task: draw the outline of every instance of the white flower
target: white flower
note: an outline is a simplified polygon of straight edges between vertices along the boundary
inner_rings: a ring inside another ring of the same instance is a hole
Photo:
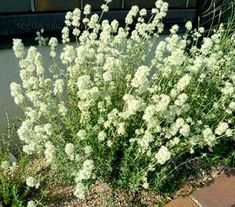
[[[122,122],[118,124],[117,133],[119,135],[125,135],[126,131],[125,126],[125,124],[126,123]]]
[[[67,143],[65,147],[65,152],[69,158],[70,160],[74,160],[75,156],[75,148],[74,144],[70,143]]]
[[[181,94],[180,94],[175,102],[175,105],[179,106],[183,106],[187,100],[188,98],[187,94],[183,93]]]
[[[152,142],[154,137],[153,136],[150,131],[146,130],[143,137],[138,140],[138,142],[137,142],[140,147],[140,151],[143,153],[147,151],[151,142]]]
[[[230,82],[226,82],[225,85],[225,87],[221,89],[221,92],[225,95],[232,95],[234,92],[234,87]]]
[[[53,37],[51,38],[50,39],[48,44],[50,47],[50,55],[53,59],[56,55],[56,51],[55,51],[58,45],[58,41],[57,38]]]
[[[158,163],[162,165],[163,165],[171,158],[171,154],[167,147],[163,146],[161,146],[161,147],[157,153],[156,152],[155,158],[156,158]]]
[[[216,141],[216,139],[215,135],[214,135],[212,130],[209,128],[205,128],[207,129],[204,129],[202,133],[203,133],[203,135],[204,139],[209,146],[213,146],[215,141]]]
[[[60,57],[62,61],[63,64],[66,65],[70,64],[75,60],[76,56],[76,52],[73,47],[74,46],[68,45],[67,45],[63,48],[63,52],[62,52]]]
[[[145,88],[147,85],[149,81],[147,78],[148,74],[149,75],[150,70],[151,69],[146,66],[140,66],[137,70],[135,74],[134,78],[131,83],[132,86],[136,88]]]
[[[143,9],[140,10],[140,16],[146,16],[147,14],[147,10],[143,8]]]
[[[17,132],[18,132],[19,138],[23,141],[27,143],[29,143],[30,139],[33,135],[33,131],[32,129],[33,125],[31,121],[32,120],[25,119],[27,120],[25,120],[22,122],[20,127]]]
[[[89,15],[91,12],[91,6],[88,4],[86,4],[84,8],[84,13],[85,15]]]
[[[198,32],[202,34],[206,31],[205,30],[203,27],[199,27],[198,31],[200,31]]]
[[[171,125],[170,134],[173,136],[175,136],[180,128],[183,127],[184,123],[185,125],[185,122],[183,118],[177,118],[177,120]],[[186,128],[182,131],[184,134]]]
[[[173,138],[171,141],[170,139],[170,144],[172,147],[176,145],[180,142],[180,139],[177,137]]]
[[[177,25],[173,25],[171,29],[170,30],[171,33],[173,34],[177,33],[178,29],[179,31],[179,26]]]
[[[148,182],[144,182],[142,186],[143,186],[144,189],[148,189],[149,187],[149,183]]]
[[[155,103],[156,101],[155,111],[158,112],[165,112],[163,111],[167,110],[167,108],[170,102],[170,97],[168,95],[162,94],[159,96],[155,96],[153,97],[154,101]]]
[[[190,130],[190,126],[188,124],[184,124],[181,128],[179,132],[181,133],[179,134],[181,134],[185,137],[189,135]]]
[[[26,179],[26,183],[28,187],[33,187],[37,188],[41,185],[40,184],[34,177],[29,177]]]
[[[123,113],[123,117],[128,118],[130,116],[135,114],[136,112],[141,111],[144,109],[145,104],[141,99],[137,99],[133,96],[128,94],[126,94],[123,96],[123,100],[127,103],[127,108],[125,112]]]
[[[143,121],[144,120],[147,122],[151,122],[151,121],[156,110],[155,106],[154,105],[150,105],[146,107],[143,117]]]
[[[93,160],[88,160],[84,161],[83,165],[83,169],[88,170],[86,171],[90,171],[94,168],[94,164]]]
[[[10,165],[9,161],[2,161],[1,164],[1,169],[5,172],[9,170],[10,169]]]
[[[229,108],[233,111],[235,111],[235,101],[231,101],[229,105]]]
[[[90,76],[86,75],[82,76],[80,76],[77,81],[77,85],[78,89],[79,90],[81,91],[89,88],[91,84],[91,80]]]
[[[53,160],[55,152],[55,148],[51,141],[47,141],[49,142],[46,142],[45,147],[45,149],[44,153],[45,157],[49,164],[50,163],[53,161]]]
[[[106,71],[103,75],[103,77],[104,81],[109,82],[107,81],[112,81],[112,75],[110,71]]]
[[[73,16],[73,13],[70,11],[66,13],[65,18],[67,20],[72,20]]]
[[[13,39],[13,49],[15,53],[15,56],[18,58],[23,58],[25,54],[25,48],[23,44],[21,39]]]
[[[192,22],[191,21],[187,21],[185,25],[185,28],[190,31],[192,28]]]
[[[58,110],[61,115],[64,116],[66,115],[68,110],[67,109],[64,103],[65,102],[61,102],[58,106]]]
[[[24,152],[29,155],[33,154],[33,153],[35,150],[35,144],[33,143],[29,143],[31,144],[25,145],[23,147],[23,152]]]
[[[80,29],[76,28],[74,28],[73,31],[73,35],[75,36],[79,36],[81,32]]]
[[[91,28],[95,28],[96,27],[99,20],[99,16],[97,14],[93,14],[91,17],[89,23],[88,21],[88,26]]]
[[[110,148],[111,148],[113,144],[112,140],[108,140],[107,142],[107,146]]]
[[[184,62],[186,57],[184,53],[184,52],[185,51],[180,48],[175,48],[177,49],[173,49],[173,51],[172,51],[170,56],[167,58],[167,62],[168,61],[170,65],[178,67],[182,65]]]
[[[118,26],[119,26],[119,22],[115,19],[111,22],[111,25],[113,32],[117,32]]]
[[[105,140],[107,135],[106,134],[104,131],[102,131],[98,133],[98,140],[101,142]]]
[[[187,74],[183,76],[178,82],[176,86],[177,91],[180,92],[184,90],[190,83],[191,79],[191,76],[188,74]]]
[[[202,54],[206,54],[205,55],[209,53],[213,45],[213,43],[211,39],[209,38],[204,38],[204,40],[203,38],[204,42],[201,47],[201,50]]]
[[[92,147],[91,146],[88,146],[84,147],[84,153],[89,156],[90,155],[92,151]]]
[[[92,175],[92,171],[94,167],[94,165],[93,160],[85,160],[83,164],[82,168],[78,173],[75,179],[76,182],[78,183],[84,180],[90,179]]]
[[[223,122],[219,123],[219,124],[215,130],[215,134],[220,135],[224,134],[225,132],[226,134],[227,129],[228,131],[229,125],[227,123]]]
[[[85,198],[85,186],[81,183],[77,183],[75,188],[74,195],[74,196],[80,200],[86,199]]]
[[[36,207],[36,205],[35,201],[31,201],[33,200],[27,202],[27,207]]]
[[[50,38],[48,45],[52,48],[55,49],[58,45],[58,39],[54,37]]]
[[[14,82],[12,82],[10,86],[11,94],[14,98],[15,103],[18,105],[23,103],[24,101],[24,96],[22,94],[22,90],[20,85]]]
[[[81,130],[78,131],[77,136],[80,140],[85,140],[87,135],[86,131],[81,129]]]
[[[64,83],[63,79],[57,79],[54,84],[54,91],[53,91],[55,95],[60,94],[62,94],[63,93]]]
[[[139,10],[138,6],[132,6],[131,10],[129,12],[126,17],[125,22],[127,25],[134,23],[133,22],[133,18],[137,15]]]
[[[64,27],[62,30],[62,43],[64,44],[69,42],[70,41],[69,36],[69,28],[68,27]]]
[[[73,19],[74,21],[74,18],[79,19],[81,18],[81,10],[79,8],[75,8],[73,12],[72,20]],[[77,25],[72,25],[75,26]]]
[[[101,8],[104,12],[108,12],[109,11],[109,7],[107,5],[103,4],[102,6],[101,4]]]

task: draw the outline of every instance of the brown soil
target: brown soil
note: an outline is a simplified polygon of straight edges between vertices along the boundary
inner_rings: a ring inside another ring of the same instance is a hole
[[[74,197],[73,193],[74,189],[72,186],[64,185],[58,185],[52,186],[49,190],[49,203],[44,207],[156,207],[165,202],[170,200],[170,198],[162,198],[162,196],[143,190],[136,194],[129,192],[126,190],[114,190],[106,183],[98,181],[93,185],[92,185],[89,193],[84,201],[79,201]],[[223,166],[219,164],[215,167],[208,168],[208,166],[204,166],[204,168],[198,168],[198,171],[187,180],[178,191],[171,195],[172,200],[179,196],[187,196],[198,187],[203,185],[209,182],[213,179],[220,174],[225,172],[227,170]],[[48,166],[45,165],[45,162],[38,162],[36,166],[41,166],[41,171],[40,168],[35,171],[44,172],[48,170]]]
[[[90,192],[87,196],[86,200],[82,201],[78,201],[73,195],[73,188],[68,186],[56,186],[52,187],[50,195],[51,199],[50,200],[50,204],[44,207],[130,207],[133,203],[137,207],[155,207],[160,200],[160,196],[143,191],[138,195],[133,194],[129,192],[125,192],[124,190],[117,190],[113,191],[111,187],[107,184],[102,182],[98,182],[92,186]]]

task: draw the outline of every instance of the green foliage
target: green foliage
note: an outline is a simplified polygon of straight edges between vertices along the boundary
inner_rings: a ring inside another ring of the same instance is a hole
[[[0,169],[0,203],[2,206],[17,207],[22,207],[26,205],[26,202],[30,195],[29,189],[28,188],[25,183],[24,176],[24,171],[27,166],[25,158],[19,158],[21,159],[18,164],[17,164],[13,166],[9,166],[9,169]]]
[[[25,178],[28,171],[31,160],[28,156],[24,155],[21,149],[21,146],[19,141],[15,135],[15,128],[13,125],[9,125],[8,129],[1,133],[0,134],[1,145],[0,146],[0,202],[0,206],[7,207],[23,207],[27,206],[27,202],[32,195],[32,191],[26,185]]]

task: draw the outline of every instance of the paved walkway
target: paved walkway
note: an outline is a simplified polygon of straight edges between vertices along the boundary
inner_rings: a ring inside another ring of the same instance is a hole
[[[219,176],[202,188],[200,188],[193,192],[190,196],[186,197],[180,197],[175,200],[172,201],[165,206],[166,207],[235,207],[235,170],[234,170],[229,173],[225,174]]]

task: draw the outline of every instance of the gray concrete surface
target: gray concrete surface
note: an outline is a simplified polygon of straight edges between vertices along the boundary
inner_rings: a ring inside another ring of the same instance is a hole
[[[7,116],[8,116],[10,120],[14,120],[18,117],[22,115],[22,112],[17,105],[16,106],[10,94],[10,86],[11,82],[16,82],[20,83],[19,72],[18,60],[15,58],[13,50],[9,49],[3,49],[5,50],[0,50],[0,131],[6,128],[7,126]],[[44,48],[38,48],[42,55],[47,69],[51,62],[49,55],[49,49],[46,47],[42,47]]]

